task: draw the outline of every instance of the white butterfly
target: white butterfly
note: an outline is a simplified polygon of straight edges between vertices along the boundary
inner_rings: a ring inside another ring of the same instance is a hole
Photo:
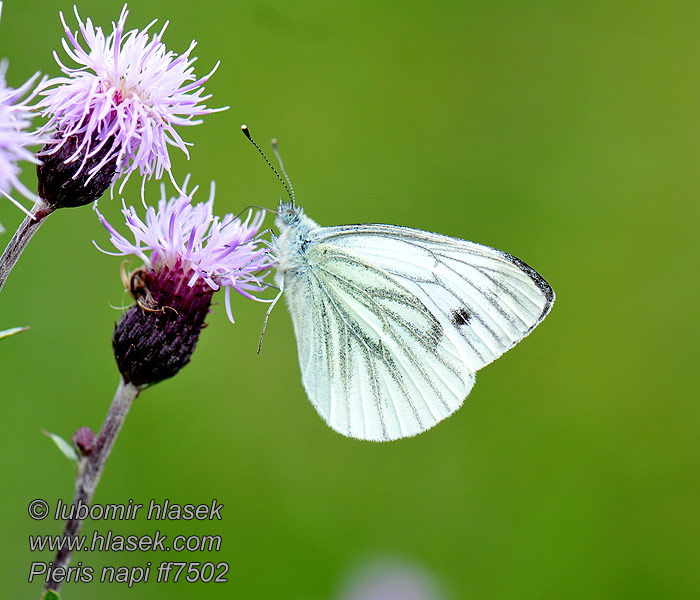
[[[277,262],[276,282],[286,297],[295,330],[303,385],[315,409],[334,430],[357,439],[384,441],[411,436],[427,430],[457,410],[474,385],[476,371],[490,363],[530,333],[546,317],[556,297],[551,287],[536,271],[516,257],[487,246],[401,226],[374,224],[320,227],[293,203],[281,203],[275,219],[280,235],[272,240]]]

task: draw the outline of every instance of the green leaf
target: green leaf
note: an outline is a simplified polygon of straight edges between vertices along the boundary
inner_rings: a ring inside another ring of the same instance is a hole
[[[6,330],[0,331],[0,339],[11,336],[12,335],[29,329],[29,327],[14,327],[16,328],[11,328]]]
[[[44,430],[43,433],[52,439],[61,452],[73,463],[76,469],[78,468],[78,456],[75,450],[70,443],[65,440],[61,437],[57,435],[50,432]]]
[[[46,590],[41,600],[60,600],[60,595],[56,592],[52,590]]]

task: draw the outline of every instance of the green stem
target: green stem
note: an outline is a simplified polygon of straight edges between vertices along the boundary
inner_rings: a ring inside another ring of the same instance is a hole
[[[19,258],[33,236],[42,224],[47,216],[53,212],[54,208],[39,197],[31,210],[31,214],[27,216],[17,230],[8,244],[0,259],[0,291]]]

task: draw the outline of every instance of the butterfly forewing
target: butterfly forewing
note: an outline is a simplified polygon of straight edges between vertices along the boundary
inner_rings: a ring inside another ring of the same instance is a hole
[[[432,233],[389,225],[359,225],[353,226],[321,228],[310,234],[314,243],[352,254],[386,273],[407,291],[415,295],[442,325],[445,335],[453,340],[470,370],[476,371],[492,361],[525,337],[546,315],[554,300],[554,293],[545,280],[530,267],[511,255],[489,247]]]

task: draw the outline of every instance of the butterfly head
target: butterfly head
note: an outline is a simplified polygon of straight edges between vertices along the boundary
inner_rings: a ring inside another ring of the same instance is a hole
[[[297,206],[292,202],[285,202],[281,201],[276,214],[275,224],[280,231],[284,230],[299,223],[304,213],[302,208]]]

